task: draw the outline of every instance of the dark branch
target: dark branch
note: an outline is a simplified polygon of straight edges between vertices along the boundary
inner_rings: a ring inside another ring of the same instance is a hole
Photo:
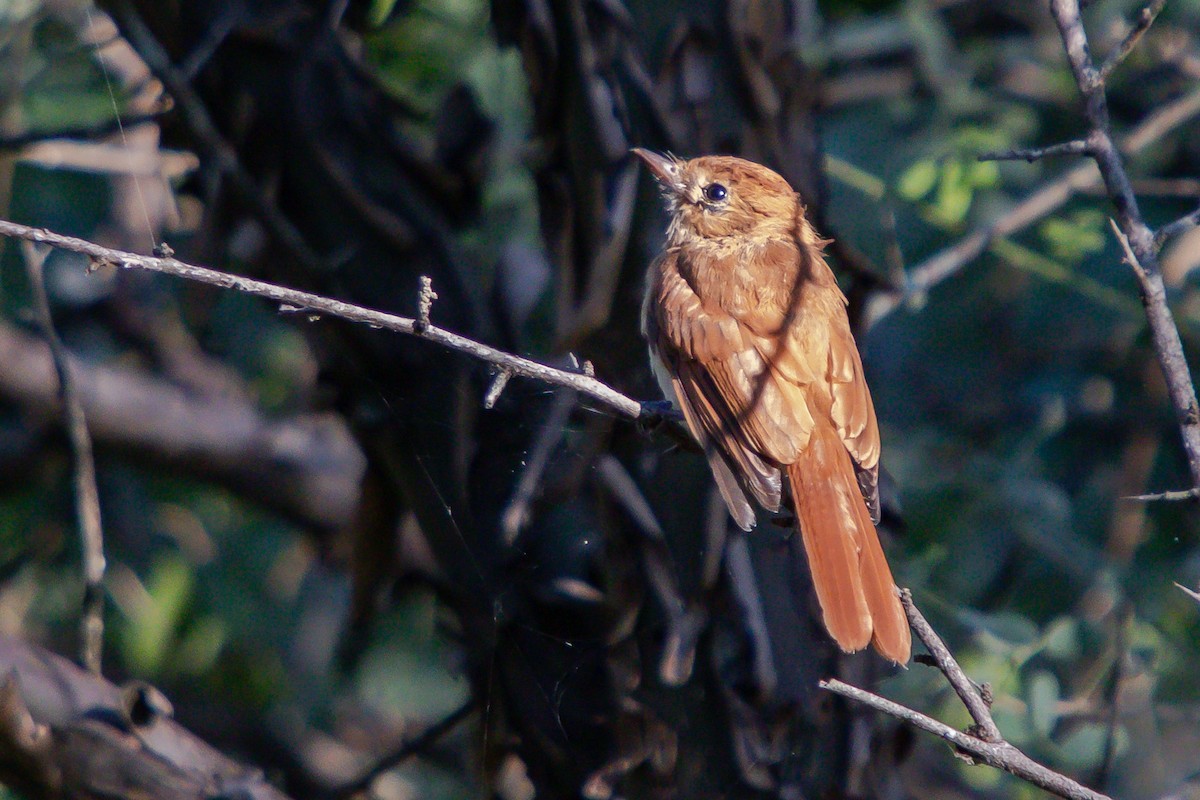
[[[1023,160],[1031,163],[1039,159],[1057,156],[1091,154],[1091,145],[1085,140],[1076,140],[1038,148],[1016,149],[983,153],[976,158],[980,161]]]
[[[331,413],[305,414],[276,418],[262,413],[250,400],[236,392],[196,391],[126,364],[97,364],[69,357],[89,431],[97,447],[129,451],[158,465],[168,465],[224,486],[299,523],[324,533],[346,525],[358,500],[364,457],[343,419]],[[0,398],[20,406],[32,421],[62,414],[57,381],[47,344],[9,325],[0,324]]]
[[[1165,225],[1156,232],[1154,239],[1155,246],[1160,248],[1171,239],[1188,231],[1200,224],[1200,208],[1197,209],[1179,219]]]
[[[334,797],[347,797],[366,791],[374,780],[388,770],[397,766],[413,756],[424,752],[469,716],[475,705],[474,700],[469,700],[457,709],[441,720],[428,727],[418,736],[406,742],[395,751],[384,757],[359,778],[329,793]]]
[[[100,674],[104,631],[104,595],[103,584],[105,564],[101,518],[92,443],[79,393],[66,350],[55,328],[45,286],[44,267],[50,248],[36,246],[33,241],[24,240],[22,249],[39,326],[48,345],[58,380],[64,423],[71,449],[74,469],[74,494],[81,547],[84,582],[84,592],[80,625],[80,662],[93,673]]]

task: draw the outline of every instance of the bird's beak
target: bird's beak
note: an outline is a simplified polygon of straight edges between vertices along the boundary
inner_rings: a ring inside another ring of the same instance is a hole
[[[669,156],[641,148],[634,148],[630,151],[640,158],[647,166],[652,174],[665,189],[676,189],[679,181],[679,161]]]

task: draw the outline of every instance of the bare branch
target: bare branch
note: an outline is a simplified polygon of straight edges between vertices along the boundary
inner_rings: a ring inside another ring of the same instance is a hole
[[[330,796],[337,798],[350,796],[365,792],[376,778],[410,758],[427,750],[440,739],[451,731],[470,715],[475,706],[474,699],[469,699],[458,708],[439,721],[431,725],[415,737],[406,742],[395,751],[384,757],[357,779],[331,792]]]
[[[1151,26],[1157,16],[1166,4],[1166,0],[1156,0],[1141,10],[1138,19],[1135,25],[1121,42],[1109,55],[1099,69],[1099,80],[1103,83],[1136,46]]]
[[[1200,603],[1200,592],[1188,588],[1176,582],[1174,585],[1194,600]]]
[[[986,685],[981,691],[970,679],[915,605],[908,590],[901,590],[901,599],[913,631],[929,651],[932,663],[941,670],[972,716],[975,724],[966,732],[958,731],[931,717],[877,695],[836,680],[822,681],[820,687],[895,717],[951,743],[959,753],[969,756],[971,760],[1001,769],[1061,797],[1076,800],[1101,800],[1104,796],[1053,770],[1034,761],[1004,739],[992,718]]]
[[[561,369],[501,351],[431,324],[424,332],[418,332],[416,320],[372,310],[313,294],[185,263],[172,258],[159,258],[110,249],[88,241],[0,219],[0,235],[41,243],[86,255],[96,264],[110,264],[123,268],[153,271],[259,296],[275,302],[385,329],[417,336],[508,370],[514,374],[575,390],[628,419],[639,419],[642,415],[642,404],[618,392],[591,376]]]
[[[0,636],[0,689],[0,782],[24,789],[27,796],[61,798],[134,797],[152,800],[187,798],[239,797],[248,800],[288,800],[268,782],[260,771],[235,762],[173,721],[169,715],[170,704],[142,683],[120,688],[56,655],[12,636]]]
[[[1121,155],[1112,137],[1103,76],[1094,66],[1089,52],[1087,35],[1081,18],[1078,0],[1051,0],[1051,11],[1059,30],[1076,82],[1084,101],[1083,113],[1090,129],[1088,139],[1092,146],[1091,156],[1099,170],[1115,210],[1127,257],[1137,276],[1154,347],[1176,413],[1194,487],[1200,487],[1200,410],[1178,330],[1167,302],[1165,287],[1158,263],[1156,238],[1143,219]]]
[[[982,693],[966,675],[943,641],[932,628],[913,602],[911,592],[906,589],[901,591],[901,599],[913,631],[928,649],[936,665],[943,673],[973,718],[979,738],[987,742],[1003,742],[1003,738],[992,717],[989,706]]]
[[[1165,225],[1156,232],[1154,239],[1155,246],[1161,248],[1166,242],[1179,235],[1186,232],[1200,224],[1200,207],[1179,219]]]
[[[69,355],[68,360],[94,445],[130,451],[159,465],[165,464],[218,483],[305,526],[324,531],[338,530],[350,519],[359,495],[359,485],[365,458],[343,419],[331,413],[303,414],[279,418],[263,414],[242,392],[197,392],[125,364],[92,364]],[[0,324],[0,398],[19,405],[33,422],[62,414],[54,366],[46,343],[9,325]]]
[[[510,380],[512,376],[512,371],[501,369],[496,374],[485,396],[483,404],[485,409],[492,409]]]
[[[909,298],[923,294],[953,275],[987,251],[993,242],[1020,231],[1053,213],[1078,193],[1101,184],[1101,176],[1094,164],[1086,163],[1077,166],[1027,196],[1003,215],[980,227],[953,245],[940,251],[912,267],[908,272],[905,290],[889,293],[879,292],[870,301],[866,317],[869,326],[889,314]],[[1121,144],[1121,152],[1128,156],[1134,155],[1180,127],[1200,113],[1200,87],[1155,111],[1127,134]]]
[[[1145,271],[1133,250],[1127,237],[1114,220],[1110,218],[1109,221],[1110,227],[1121,246],[1124,257],[1123,261],[1131,267],[1140,280],[1143,280],[1147,277]]]
[[[1168,491],[1159,493],[1145,494],[1128,496],[1121,499],[1128,501],[1148,502],[1167,501],[1179,501],[1194,500],[1200,497],[1200,486],[1186,490]]]
[[[74,492],[82,555],[84,590],[80,627],[80,662],[93,673],[100,674],[103,647],[104,625],[103,621],[104,603],[103,583],[105,568],[102,525],[91,438],[66,350],[55,328],[45,286],[44,266],[50,247],[37,247],[33,241],[25,240],[21,244],[39,326],[48,345],[58,379],[65,428],[67,432],[74,464]]]
[[[1031,163],[1042,158],[1067,155],[1078,155],[1090,153],[1090,144],[1085,140],[1075,140],[1039,148],[1017,149],[989,152],[978,155],[976,160],[983,161],[1014,160],[1024,160]]]
[[[1034,761],[1006,741],[989,742],[952,728],[926,715],[877,695],[833,679],[819,683],[822,688],[902,720],[920,729],[946,740],[959,751],[970,756],[972,760],[1003,770],[1060,797],[1072,800],[1109,800],[1106,796],[1089,789],[1073,780]]]

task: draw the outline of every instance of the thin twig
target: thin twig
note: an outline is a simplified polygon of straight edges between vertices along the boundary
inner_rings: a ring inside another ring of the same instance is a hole
[[[1090,143],[1085,140],[1075,140],[1038,148],[1015,149],[983,153],[977,156],[978,161],[1023,160],[1031,163],[1039,159],[1056,156],[1086,154],[1090,152]]]
[[[627,418],[636,420],[642,416],[643,404],[616,391],[592,376],[557,368],[496,349],[433,325],[418,334],[414,319],[376,311],[329,298],[182,262],[172,258],[159,258],[110,249],[88,241],[0,219],[0,235],[41,243],[88,256],[95,265],[109,264],[126,269],[139,269],[162,273],[259,296],[275,302],[385,329],[420,337],[510,371],[515,375],[532,378],[574,390]]]
[[[1103,74],[1095,68],[1089,52],[1087,35],[1081,18],[1078,0],[1051,0],[1051,11],[1061,36],[1075,80],[1084,101],[1083,113],[1090,129],[1087,137],[1092,146],[1091,156],[1099,170],[1115,210],[1127,256],[1137,276],[1153,344],[1176,413],[1193,485],[1200,488],[1200,407],[1184,353],[1181,338],[1166,299],[1166,292],[1158,261],[1156,238],[1144,221],[1120,153],[1112,137]]]
[[[1156,0],[1141,10],[1136,24],[1119,44],[1109,55],[1099,69],[1099,81],[1105,82],[1114,70],[1128,56],[1151,26],[1157,16],[1166,4],[1166,0]]]
[[[330,793],[334,797],[348,797],[366,791],[374,780],[387,771],[395,767],[409,758],[424,751],[452,730],[472,712],[475,706],[474,700],[468,700],[457,709],[441,720],[425,729],[420,735],[406,742],[395,751],[382,758],[363,775]]]
[[[1135,254],[1127,237],[1114,220],[1110,217],[1109,221],[1110,227],[1114,234],[1122,250],[1124,256],[1123,261],[1132,269],[1139,280],[1146,280],[1146,272]]]
[[[872,297],[865,317],[869,327],[892,312],[909,298],[918,297],[952,276],[987,251],[993,242],[1018,232],[1046,217],[1065,204],[1079,192],[1101,184],[1101,175],[1093,163],[1083,163],[1042,186],[1019,202],[1003,215],[981,226],[962,239],[911,267],[907,275],[907,282],[903,291],[877,293]],[[1136,154],[1200,114],[1200,87],[1153,112],[1126,135],[1121,144],[1121,152],[1128,156]],[[1196,219],[1200,223],[1200,209]]]
[[[99,675],[101,668],[104,628],[104,601],[103,584],[105,564],[100,508],[91,440],[78,390],[72,374],[68,353],[55,328],[45,286],[44,265],[51,248],[36,246],[33,241],[25,240],[21,245],[38,321],[49,348],[58,379],[64,419],[74,463],[74,487],[77,521],[81,543],[84,589],[80,628],[80,656],[83,667]]]
[[[1200,498],[1200,486],[1185,490],[1165,491],[1166,492],[1128,496],[1120,498],[1127,501],[1148,502],[1168,501],[1173,502],[1192,500]]]
[[[1156,247],[1161,247],[1168,241],[1200,224],[1200,206],[1197,209],[1178,219],[1161,227],[1156,233],[1154,239]]]
[[[972,681],[966,675],[943,641],[933,629],[912,600],[911,592],[906,589],[901,591],[901,600],[913,631],[928,649],[936,665],[943,673],[974,720],[977,736],[986,742],[1003,742],[1003,738],[992,717],[988,703]]]
[[[489,410],[493,408],[512,376],[512,371],[501,369],[495,375],[485,395],[483,403],[484,408]]]
[[[119,118],[114,118],[97,123],[42,130],[28,130],[0,136],[0,152],[7,152],[20,149],[45,141],[60,139],[83,140],[92,140],[101,138],[117,132],[120,124],[129,127],[149,122],[159,121],[170,109],[155,109],[142,114],[124,115]]]
[[[835,679],[820,682],[820,687],[899,719],[947,741],[959,751],[968,755],[974,760],[1005,771],[1058,796],[1072,800],[1111,800],[1104,795],[1091,790],[1075,781],[1034,761],[1007,741],[988,742],[970,734],[959,731],[935,719],[895,702]]]

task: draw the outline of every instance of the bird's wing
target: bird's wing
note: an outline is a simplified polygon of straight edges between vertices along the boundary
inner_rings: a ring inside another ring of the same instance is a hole
[[[774,391],[792,405],[804,407],[806,415],[828,417],[854,462],[860,488],[874,521],[879,519],[878,476],[880,436],[860,357],[845,310],[846,300],[818,248],[797,234],[798,248],[780,251],[768,269],[778,275],[790,275],[795,284],[781,304],[764,308],[762,304],[739,320],[743,326],[743,340],[750,341],[768,367]],[[780,459],[786,465],[795,459]]]
[[[793,461],[806,444],[814,423],[798,386],[782,380],[763,358],[761,338],[731,315],[704,304],[678,272],[672,253],[661,266],[654,287],[657,301],[647,305],[652,314],[655,349],[672,376],[674,391],[692,432],[707,450],[715,452],[720,459],[709,458],[717,473],[716,459],[742,477],[744,485],[766,509],[777,510],[781,499],[780,467]],[[742,525],[737,500],[721,488],[735,518]]]

